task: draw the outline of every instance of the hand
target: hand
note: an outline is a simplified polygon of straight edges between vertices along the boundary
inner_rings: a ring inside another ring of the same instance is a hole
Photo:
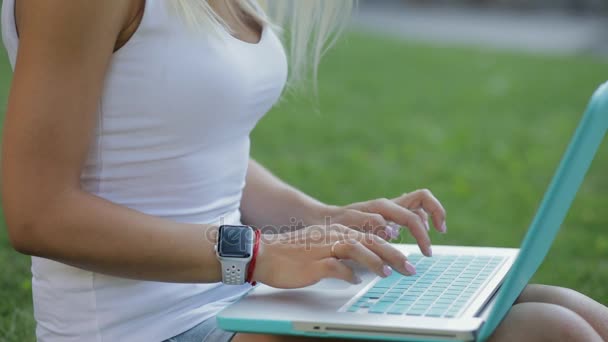
[[[357,284],[361,281],[351,268],[339,260],[352,260],[366,267],[381,277],[386,277],[392,274],[392,268],[404,275],[410,275],[415,274],[415,268],[407,260],[406,256],[377,235],[362,232],[337,224],[327,226],[311,226],[297,231],[280,234],[266,234],[262,236],[260,248],[253,276],[254,280],[276,288],[298,288],[312,285],[325,278],[334,278]]]
[[[436,230],[442,233],[447,233],[445,209],[428,189],[411,192],[393,199],[379,199],[356,203],[341,207],[330,207],[327,214],[331,219],[331,223],[338,223],[356,229],[373,233],[387,239],[393,239],[399,236],[399,226],[406,226],[416,240],[423,254],[427,256],[432,256],[431,242],[428,233],[430,229],[428,220],[430,214]]]

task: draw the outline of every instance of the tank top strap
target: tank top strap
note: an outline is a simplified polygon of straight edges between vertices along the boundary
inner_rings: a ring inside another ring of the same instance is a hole
[[[174,15],[171,11],[169,1],[161,0],[145,0],[143,17],[136,31],[125,45],[136,44],[136,42],[146,36],[157,34],[159,30],[164,30],[171,16]],[[15,17],[15,0],[3,0],[2,4],[0,20],[1,24],[2,38],[3,42],[8,54],[9,60],[13,68],[15,65],[19,41]],[[123,45],[119,50],[124,49]]]
[[[18,37],[14,13],[14,8],[15,0],[4,0],[2,3],[1,17],[0,22],[1,22],[2,36],[3,42],[8,54],[9,60],[13,68],[15,66],[18,43]]]

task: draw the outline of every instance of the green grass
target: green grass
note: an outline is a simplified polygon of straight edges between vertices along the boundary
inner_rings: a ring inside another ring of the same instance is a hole
[[[608,64],[586,57],[562,57],[536,56],[463,48],[443,48],[354,34],[343,40],[322,64],[318,104],[306,97],[289,95],[263,120],[253,134],[252,155],[289,182],[325,201],[338,204],[378,197],[392,196],[421,187],[429,187],[441,199],[448,211],[448,236],[433,235],[436,244],[518,246],[591,93],[608,76]],[[534,281],[574,288],[608,304],[608,211],[608,147],[604,143],[556,242]],[[0,229],[0,340],[23,341],[33,340],[33,327],[29,259],[12,251],[4,229]],[[9,74],[6,61],[0,62],[0,106],[4,107]]]

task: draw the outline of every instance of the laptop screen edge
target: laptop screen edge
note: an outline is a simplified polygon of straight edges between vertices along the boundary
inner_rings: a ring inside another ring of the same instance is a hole
[[[505,279],[496,296],[496,302],[478,335],[478,340],[483,341],[487,340],[506,315],[513,304],[544,260],[560,228],[594,158],[603,140],[608,128],[608,82],[600,86],[594,94],[586,111],[581,120],[544,197],[521,246],[519,255]]]

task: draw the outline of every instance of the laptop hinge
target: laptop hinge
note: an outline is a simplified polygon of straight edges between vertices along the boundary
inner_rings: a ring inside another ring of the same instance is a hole
[[[383,329],[376,326],[332,325],[304,322],[293,322],[294,329],[323,336],[325,334],[342,334],[363,335],[377,337],[389,337],[393,338],[397,337],[401,339],[418,339],[422,338],[440,340],[472,340],[473,336],[470,332],[465,335],[447,332],[410,331],[406,332],[398,328],[387,328]]]

